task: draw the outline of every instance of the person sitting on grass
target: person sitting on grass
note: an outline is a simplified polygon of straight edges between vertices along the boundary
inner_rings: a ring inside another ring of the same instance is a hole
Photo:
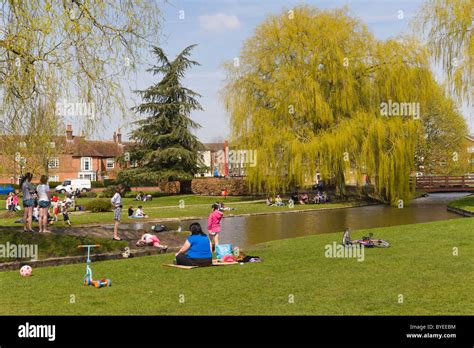
[[[235,208],[227,207],[223,204],[225,203],[219,203],[218,201],[219,207],[220,205],[219,210],[223,212],[224,211],[228,211],[235,210]]]
[[[291,199],[295,205],[296,204],[299,202],[299,201],[297,192],[295,192],[291,194]]]
[[[270,197],[269,196],[266,200],[266,205],[269,206],[273,206],[275,205],[272,198]]]
[[[275,205],[278,206],[284,206],[285,204],[280,196],[281,195],[277,195],[275,199]]]
[[[134,214],[134,210],[132,206],[131,205],[128,209],[128,217],[131,218],[132,218]]]
[[[329,197],[326,192],[323,192],[322,197],[322,202],[324,203],[328,203],[329,201]]]
[[[145,230],[141,238],[136,242],[136,246],[138,247],[147,246],[152,246],[160,249],[164,251],[169,247],[165,245],[161,245],[160,241],[157,236],[147,233],[146,234]]]
[[[315,204],[319,204],[322,203],[322,196],[320,192],[318,190],[316,194],[317,195],[315,195],[313,200]]]
[[[133,216],[135,218],[148,218],[148,215],[144,214],[142,207],[143,208],[140,204],[136,210]]]
[[[300,204],[307,204],[309,202],[309,198],[307,193],[304,193],[300,198]]]
[[[191,234],[176,255],[176,259],[175,263],[178,265],[203,267],[212,265],[212,245],[207,235],[202,230],[200,223],[192,223],[189,227]]]

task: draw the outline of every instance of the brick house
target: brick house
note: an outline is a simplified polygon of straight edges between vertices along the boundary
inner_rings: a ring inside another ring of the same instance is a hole
[[[121,167],[117,160],[125,151],[130,142],[122,143],[120,128],[114,135],[113,140],[89,140],[82,136],[73,135],[72,125],[67,125],[65,136],[60,136],[55,138],[51,145],[54,149],[54,155],[49,158],[48,167],[49,181],[62,181],[76,178],[95,180],[115,179],[117,174]],[[26,157],[21,159],[25,162],[23,170],[12,160],[0,155],[1,159],[4,164],[2,172],[0,172],[0,183],[10,183],[17,182],[20,172],[25,171],[30,171],[28,164],[31,160],[27,155],[21,155]],[[42,173],[33,173],[37,175]]]

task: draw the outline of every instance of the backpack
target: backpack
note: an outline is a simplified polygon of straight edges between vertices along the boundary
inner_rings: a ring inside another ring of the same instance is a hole
[[[167,229],[166,226],[162,225],[154,225],[156,226],[152,226],[152,230],[155,232],[162,232],[166,230]]]
[[[216,255],[218,260],[222,259],[225,255],[233,255],[233,249],[231,244],[217,244],[215,248],[216,252]]]

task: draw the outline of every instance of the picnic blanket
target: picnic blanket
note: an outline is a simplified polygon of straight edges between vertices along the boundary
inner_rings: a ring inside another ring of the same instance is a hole
[[[194,266],[188,266],[172,264],[163,264],[163,266],[176,268],[185,269],[203,268],[204,267]],[[235,265],[240,263],[238,262],[220,262],[216,259],[213,259],[212,266],[222,266]]]

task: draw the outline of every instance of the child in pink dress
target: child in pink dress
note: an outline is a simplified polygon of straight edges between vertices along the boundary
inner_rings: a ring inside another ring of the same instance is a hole
[[[208,221],[208,227],[209,237],[211,241],[212,245],[212,251],[216,250],[215,249],[215,245],[218,245],[218,235],[220,232],[220,222],[223,216],[223,211],[222,213],[219,209],[219,205],[215,203],[215,204],[212,205],[212,209],[213,209],[209,216]]]

